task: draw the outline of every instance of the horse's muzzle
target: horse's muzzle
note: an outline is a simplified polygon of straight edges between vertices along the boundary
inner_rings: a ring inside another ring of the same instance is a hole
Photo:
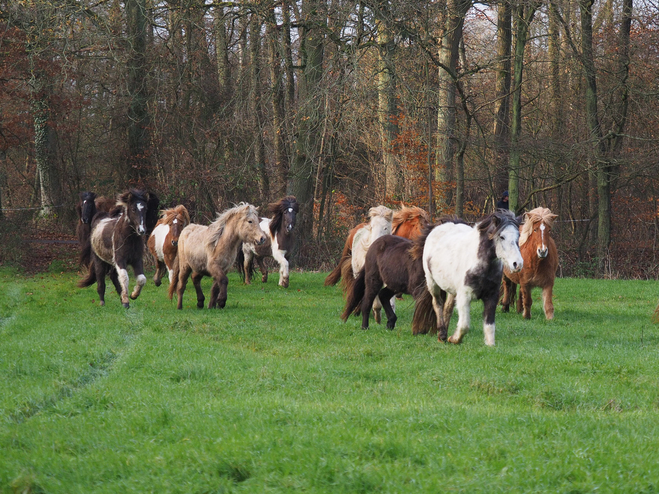
[[[142,236],[146,234],[146,230],[143,226],[139,225],[136,230],[138,234],[138,235]]]
[[[545,259],[548,255],[548,248],[543,248],[545,249],[539,248],[538,247],[537,252],[538,258],[543,259]]]
[[[171,245],[175,247],[177,247],[178,243],[178,240],[176,240],[172,239],[171,241]]]
[[[286,226],[286,233],[290,233],[293,229],[293,225],[290,224]]]
[[[257,245],[262,245],[266,242],[266,238],[265,235],[263,235],[258,242]]]
[[[520,262],[512,262],[510,269],[511,272],[514,273],[521,271],[523,267],[523,260],[520,260]]]

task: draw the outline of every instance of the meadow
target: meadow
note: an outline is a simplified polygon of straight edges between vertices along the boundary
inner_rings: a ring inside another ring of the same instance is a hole
[[[358,318],[340,322],[343,300],[339,287],[323,287],[325,273],[291,272],[290,289],[278,288],[276,272],[267,284],[245,285],[232,273],[225,310],[196,310],[193,287],[189,284],[181,312],[150,279],[139,299],[123,310],[116,292],[107,293],[105,307],[100,307],[95,288],[76,289],[77,273],[57,269],[31,276],[0,267],[0,492],[51,493],[390,492],[658,492],[659,484],[659,326],[650,320],[659,292],[656,281],[557,279],[555,290],[556,319],[548,323],[542,314],[539,291],[534,292],[533,318],[528,322],[515,313],[497,313],[496,348],[483,345],[480,302],[472,304],[472,329],[460,347],[440,343],[432,336],[411,336],[411,297],[398,302],[398,324],[393,332],[375,324],[365,333]]]

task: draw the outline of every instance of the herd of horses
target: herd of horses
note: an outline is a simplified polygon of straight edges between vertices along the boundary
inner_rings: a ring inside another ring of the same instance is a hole
[[[558,263],[558,253],[550,232],[556,215],[546,208],[539,207],[518,217],[508,210],[497,209],[472,225],[456,217],[445,216],[434,222],[423,208],[403,206],[396,211],[384,206],[370,208],[368,222],[361,223],[350,230],[338,263],[325,279],[325,286],[335,285],[341,280],[346,302],[341,318],[345,321],[352,315],[362,315],[362,329],[368,329],[371,311],[378,324],[384,309],[388,329],[394,329],[396,324],[395,299],[407,294],[415,300],[412,334],[437,334],[439,340],[459,344],[470,327],[470,305],[473,300],[483,300],[483,332],[486,345],[495,345],[495,313],[500,301],[505,313],[516,299],[516,285],[520,285],[516,309],[527,319],[531,317],[532,288],[541,287],[545,318],[553,319],[552,291]],[[235,267],[246,284],[250,284],[257,263],[262,275],[262,282],[267,282],[268,274],[264,259],[271,256],[279,265],[279,286],[289,287],[289,257],[294,241],[294,232],[299,206],[294,196],[287,196],[268,206],[269,218],[260,218],[256,207],[245,202],[223,211],[210,225],[192,224],[189,211],[182,205],[160,211],[156,194],[132,189],[117,196],[116,200],[96,196],[93,192],[82,192],[77,210],[80,219],[77,230],[80,247],[80,263],[87,268],[87,275],[77,283],[80,288],[97,284],[100,305],[105,303],[105,277],[109,276],[125,308],[129,308],[129,299],[136,299],[146,282],[143,259],[146,245],[155,262],[154,284],[159,287],[166,272],[169,280],[168,297],[177,296],[177,308],[181,310],[188,278],[192,278],[197,297],[197,308],[203,308],[206,303],[200,280],[206,275],[214,278],[207,308],[224,308],[227,300],[228,272]],[[449,319],[457,305],[458,321],[454,334],[447,338]],[[132,266],[136,279],[135,288],[129,296],[128,266]]]

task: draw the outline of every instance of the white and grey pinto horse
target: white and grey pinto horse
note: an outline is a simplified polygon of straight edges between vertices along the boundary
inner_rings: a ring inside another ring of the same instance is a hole
[[[459,317],[455,333],[447,340],[458,345],[470,328],[470,305],[472,300],[479,299],[484,302],[483,325],[485,344],[491,346],[495,344],[495,316],[504,265],[512,272],[519,272],[524,266],[518,243],[519,235],[519,221],[511,211],[498,210],[484,218],[472,227],[457,219],[445,219],[426,234],[423,252],[423,265],[427,285],[432,301],[432,309],[429,304],[418,304],[417,310],[434,310],[437,321],[439,341],[445,341],[450,318],[456,303]]]
[[[285,288],[289,287],[289,263],[288,259],[294,240],[294,230],[297,215],[300,206],[295,197],[290,195],[268,205],[268,211],[273,214],[273,218],[260,218],[260,227],[267,234],[269,242],[262,245],[257,245],[249,243],[243,243],[238,255],[236,264],[240,274],[246,284],[250,284],[254,269],[254,259],[258,263],[262,276],[262,283],[267,282],[268,272],[264,262],[265,257],[272,257],[280,264],[279,275],[279,285]]]

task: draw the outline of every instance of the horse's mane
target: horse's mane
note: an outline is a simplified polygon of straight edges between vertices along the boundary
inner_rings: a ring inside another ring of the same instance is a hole
[[[393,215],[392,224],[392,234],[394,234],[401,225],[406,222],[417,218],[424,220],[424,224],[427,225],[431,223],[430,215],[424,209],[414,206],[405,206],[403,205],[400,210],[396,211]]]
[[[412,260],[422,259],[423,253],[426,240],[431,231],[436,227],[444,223],[467,224],[467,222],[456,216],[450,215],[444,215],[438,219],[436,223],[428,223],[423,229],[420,235],[414,239],[412,245],[409,249],[408,252]]]
[[[274,215],[270,222],[269,228],[273,238],[281,226],[284,212],[291,207],[297,214],[299,211],[299,204],[297,201],[295,196],[290,195],[268,205],[268,211]]]
[[[380,205],[375,207],[370,208],[369,213],[369,217],[372,218],[378,216],[382,217],[391,222],[393,219],[393,211],[389,208],[385,206]]]
[[[559,216],[551,212],[549,208],[539,207],[525,213],[524,218],[524,222],[520,233],[519,244],[521,246],[525,244],[532,232],[534,224],[544,221],[548,227],[552,228],[554,220]]]
[[[519,229],[519,222],[512,211],[502,209],[498,209],[486,216],[475,225],[482,234],[488,232],[489,232],[489,237],[492,238],[503,229],[510,225],[512,225]]]
[[[129,204],[131,201],[131,196],[133,196],[133,201],[136,200],[147,202],[148,199],[146,194],[144,191],[136,189],[132,189],[127,192],[117,195],[117,199],[116,206],[123,208],[128,208]]]
[[[257,216],[257,208],[249,203],[242,202],[232,208],[227,209],[218,215],[217,219],[209,225],[208,236],[208,243],[214,247],[221,237],[228,222],[234,218],[240,216],[246,216],[252,213]]]
[[[183,216],[185,225],[190,224],[191,220],[188,212],[184,205],[179,205],[173,208],[166,209],[161,212],[160,221],[164,224],[171,224],[173,221],[179,214]]]

